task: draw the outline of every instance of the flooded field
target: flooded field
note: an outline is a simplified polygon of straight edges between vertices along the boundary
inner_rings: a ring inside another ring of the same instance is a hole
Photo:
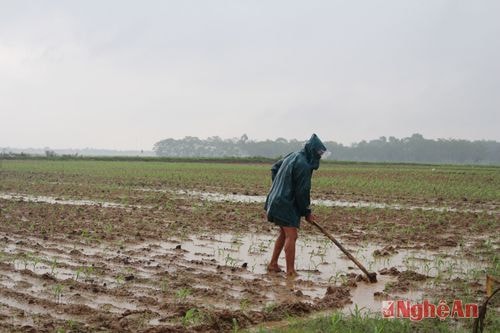
[[[458,187],[451,187],[449,195],[430,196],[425,191],[412,193],[402,200],[379,189],[374,194],[357,192],[356,186],[342,194],[325,185],[319,186],[313,204],[320,223],[340,241],[370,271],[377,272],[378,283],[369,283],[359,269],[329,240],[306,222],[302,222],[297,245],[297,279],[287,279],[283,273],[267,273],[266,268],[277,232],[274,226],[266,221],[262,206],[266,186],[252,183],[253,175],[260,175],[262,166],[235,168],[245,182],[237,181],[215,187],[207,174],[184,174],[184,164],[164,166],[179,179],[188,179],[186,189],[173,181],[165,183],[160,176],[130,176],[131,168],[140,175],[135,165],[119,164],[123,174],[115,171],[117,165],[106,163],[87,175],[69,171],[69,165],[46,166],[27,161],[30,165],[3,164],[0,191],[0,331],[52,332],[56,331],[95,332],[232,331],[236,329],[265,327],[269,323],[336,310],[348,313],[361,309],[379,314],[382,300],[393,299],[448,301],[458,298],[468,302],[484,301],[486,275],[499,276],[499,200],[494,191],[454,193]],[[227,166],[210,165],[207,169],[227,174],[227,180],[235,177]],[[500,178],[497,169],[484,176],[494,183]],[[337,171],[326,168],[325,174],[316,180],[323,181]],[[436,188],[447,186],[436,180]],[[467,183],[469,169],[462,175]],[[493,303],[493,311],[498,311],[498,303]]]

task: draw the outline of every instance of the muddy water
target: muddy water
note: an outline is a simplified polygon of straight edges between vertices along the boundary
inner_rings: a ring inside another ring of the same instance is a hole
[[[131,205],[126,205],[118,203],[99,201],[89,200],[65,199],[48,196],[39,196],[16,193],[0,193],[0,199],[8,200],[45,203],[65,205],[84,206],[99,206],[107,208],[151,208],[151,206]]]
[[[299,237],[297,244],[296,267],[300,275],[295,281],[284,281],[282,274],[266,274],[266,264],[269,259],[274,243],[274,237],[266,235],[250,235],[223,234],[219,235],[203,235],[184,240],[144,242],[126,246],[120,252],[124,255],[143,262],[153,259],[158,264],[162,264],[160,258],[166,254],[178,252],[186,262],[186,266],[194,262],[213,262],[214,265],[202,268],[204,272],[216,273],[218,265],[238,269],[239,276],[244,279],[264,278],[291,289],[298,290],[311,299],[323,296],[327,287],[335,284],[339,285],[347,280],[349,273],[362,274],[360,270],[338,249],[329,240],[315,237]],[[368,270],[377,272],[384,268],[394,267],[400,271],[411,270],[428,276],[445,275],[449,278],[463,277],[471,270],[481,267],[480,263],[458,258],[460,248],[453,249],[447,254],[429,251],[408,249],[398,249],[386,256],[374,256],[373,253],[382,247],[368,243],[355,248],[348,246],[350,252],[363,263]],[[393,276],[377,274],[378,282],[373,284],[360,281],[352,291],[352,307],[356,305],[375,311],[379,310],[381,301],[372,296],[376,292],[383,292],[385,284],[396,280]],[[76,278],[79,266],[78,260],[69,261],[55,252],[51,254],[59,257],[58,262],[68,264],[64,267],[55,268],[55,276],[61,279]],[[105,247],[95,248],[80,244],[76,246],[68,246],[67,250],[78,249],[82,255],[91,255],[109,259],[116,255],[116,251]],[[51,273],[51,268],[45,263],[36,264],[25,259],[14,259],[15,270],[29,269],[39,275]],[[154,264],[149,263],[134,271],[136,275],[146,279],[153,278],[155,271],[147,268]],[[403,297],[417,299],[423,296],[421,292],[411,291]],[[98,279],[111,286],[117,283],[111,279],[103,276]],[[39,253],[41,259],[49,260],[51,253],[46,250]],[[11,245],[3,250],[8,253],[16,253],[16,247]],[[276,298],[271,291],[269,295],[271,301]],[[283,252],[279,263],[284,264]],[[239,290],[234,290],[234,295],[238,294]],[[82,271],[79,278],[84,278]],[[200,285],[197,287],[210,287]],[[49,249],[51,244],[46,244]]]
[[[189,252],[184,255],[190,260],[201,260],[205,258],[214,258],[218,264],[239,267],[246,264],[247,270],[241,274],[248,279],[258,275],[266,275],[266,264],[273,249],[275,237],[267,235],[247,235],[221,234],[217,235],[195,237],[188,241],[170,243],[162,242],[154,244],[165,250],[177,244]],[[286,285],[288,288],[300,290],[303,294],[312,298],[323,296],[328,285],[341,284],[349,273],[364,274],[329,240],[316,237],[299,237],[296,249],[296,268],[300,276],[296,281],[288,281]],[[486,264],[460,258],[460,247],[454,248],[446,254],[424,250],[402,249],[394,250],[393,254],[382,256],[374,256],[373,253],[383,247],[375,244],[365,243],[358,246],[346,246],[349,250],[368,270],[377,272],[384,268],[393,267],[401,271],[411,270],[424,275],[431,276],[444,275],[448,278],[464,277],[472,270],[484,268]],[[357,287],[351,291],[353,304],[345,309],[350,310],[356,306],[372,311],[380,311],[382,299],[377,299],[373,296],[375,292],[382,292],[386,283],[396,280],[393,276],[377,274],[378,283],[357,282]],[[423,292],[415,290],[402,294],[393,294],[392,296],[415,300],[421,299]],[[284,252],[280,258],[280,264],[284,264]]]
[[[391,204],[361,201],[355,202],[340,200],[320,200],[312,200],[312,204],[321,206],[332,207],[368,208],[401,210],[420,210],[442,212],[461,212],[478,213],[499,214],[500,212],[496,210],[470,209],[461,209],[450,207],[422,206],[418,206],[395,204]],[[187,191],[182,190],[173,192],[177,194],[193,196],[209,201],[220,202],[228,201],[230,202],[253,203],[264,203],[267,197],[263,196],[241,195],[237,194],[226,194],[215,192]]]
[[[184,239],[155,240],[121,244],[108,243],[92,244],[64,237],[46,240],[35,237],[24,237],[0,232],[0,316],[12,317],[12,324],[28,325],[39,316],[53,320],[77,320],[89,323],[98,313],[120,318],[133,312],[149,314],[145,319],[149,326],[163,325],[173,317],[180,316],[177,307],[186,304],[187,309],[201,305],[215,311],[239,310],[248,301],[248,310],[264,312],[267,305],[294,304],[320,304],[328,287],[348,284],[351,302],[342,309],[348,313],[355,308],[375,312],[380,311],[383,298],[373,295],[383,292],[387,284],[399,281],[397,276],[377,274],[378,282],[373,284],[355,279],[362,272],[329,240],[320,235],[300,234],[297,244],[296,265],[300,277],[288,280],[283,273],[266,273],[266,266],[273,248],[275,235],[255,234],[203,234]],[[483,269],[487,264],[465,259],[462,247],[449,248],[445,253],[415,249],[395,248],[372,243],[353,244],[340,237],[340,241],[370,271],[378,272],[383,269],[392,268],[401,271],[412,271],[433,277],[440,276],[446,279],[469,276],[471,271]],[[433,279],[416,283],[407,292],[389,291],[384,297],[420,300],[426,296],[426,283],[432,283]],[[182,290],[189,291],[184,300],[180,300]],[[60,298],[55,295],[57,286],[62,288]],[[284,265],[284,253],[281,254],[280,265]]]
[[[482,213],[493,215],[500,214],[499,210],[473,209],[462,209],[450,207],[420,206],[359,201],[355,202],[340,200],[320,200],[312,200],[312,204],[320,206],[331,207],[366,208],[400,210],[418,210],[442,212]],[[66,205],[75,205],[79,206],[83,205],[113,208],[153,208],[153,206],[143,205],[127,205],[118,203],[101,201],[87,200],[67,199],[57,198],[49,196],[41,196],[29,195],[18,193],[4,193],[0,192],[0,199],[33,202],[37,202]],[[138,188],[137,191],[155,192],[170,193],[176,195],[195,197],[208,201],[215,202],[259,203],[265,203],[266,196],[259,196],[232,194],[226,194],[215,192],[207,192],[188,190],[175,190]]]
[[[96,239],[83,237],[79,232],[59,233],[38,236],[25,230],[16,231],[6,225],[0,235],[0,324],[39,325],[38,319],[53,323],[71,319],[86,323],[97,329],[101,324],[94,324],[93,318],[103,316],[102,323],[107,323],[112,317],[118,322],[130,315],[130,322],[147,322],[150,326],[179,324],[186,310],[195,307],[224,319],[228,313],[241,319],[241,311],[254,312],[253,323],[284,319],[278,315],[270,316],[266,309],[268,305],[289,305],[293,315],[303,315],[345,306],[344,310],[348,312],[356,306],[377,312],[384,297],[418,300],[422,298],[436,295],[436,288],[446,288],[451,280],[462,277],[466,281],[480,281],[476,277],[484,273],[485,265],[481,261],[476,247],[487,240],[490,247],[498,250],[496,243],[491,241],[490,237],[475,239],[470,235],[465,235],[462,247],[439,247],[440,251],[426,251],[418,248],[428,243],[426,239],[415,240],[409,249],[391,239],[396,249],[384,248],[384,244],[354,242],[358,229],[347,238],[338,238],[370,271],[392,268],[401,272],[415,272],[440,279],[411,280],[406,290],[386,287],[402,282],[399,276],[377,274],[378,282],[374,284],[354,280],[361,271],[343,255],[330,241],[319,234],[301,232],[297,245],[297,266],[300,276],[294,280],[288,280],[283,273],[266,274],[266,264],[271,255],[275,234],[214,234],[224,227],[212,229],[212,234],[197,235],[184,239],[163,238],[168,234],[148,233],[139,237],[121,237],[125,233],[129,233],[129,225],[113,230],[113,237]],[[69,205],[87,205],[125,209],[131,213],[144,214],[146,210],[134,209],[147,207],[86,200],[76,200],[0,193],[0,200],[21,200]],[[264,196],[225,196],[218,193],[186,192],[168,191],[174,197],[182,196],[196,200],[263,202]],[[324,296],[328,287],[348,284],[348,292],[338,298],[338,303],[327,303]],[[59,299],[55,296],[57,286],[63,288]],[[479,258],[475,262],[467,259],[473,253]],[[387,288],[388,295],[373,296]],[[279,264],[284,265],[283,253]],[[142,312],[145,318],[137,320]],[[373,256],[376,251],[384,255]],[[349,298],[353,303],[345,305]]]

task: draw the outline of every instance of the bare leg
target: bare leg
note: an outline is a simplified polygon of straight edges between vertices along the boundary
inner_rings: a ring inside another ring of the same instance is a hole
[[[284,245],[286,262],[286,267],[287,275],[292,277],[297,275],[294,264],[295,260],[295,248],[296,240],[298,236],[297,228],[293,227],[283,227],[285,235],[285,241]]]
[[[281,228],[280,226],[280,233],[277,239],[276,240],[271,260],[268,266],[268,271],[273,272],[279,272],[282,270],[281,269],[278,265],[278,259],[283,248],[285,244],[285,233],[282,226]]]

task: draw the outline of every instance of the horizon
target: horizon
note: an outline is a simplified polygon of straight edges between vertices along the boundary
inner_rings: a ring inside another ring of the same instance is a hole
[[[154,145],[149,148],[144,148],[132,149],[134,148],[117,149],[102,147],[93,147],[89,146],[78,148],[80,147],[57,147],[43,146],[33,147],[22,147],[0,146],[1,150],[9,149],[22,150],[74,150],[97,150],[123,152],[129,151],[134,152],[142,151],[147,152],[153,152]],[[320,137],[323,142],[326,142],[339,144],[345,147],[350,147],[364,141],[367,142],[380,139],[381,137],[385,137],[387,139],[394,136],[383,136],[376,138],[365,139],[347,144],[333,140],[324,139]],[[471,140],[460,138],[430,138],[423,136],[424,140],[431,140],[435,141],[442,140],[455,140],[459,141],[463,140],[471,142],[495,142],[500,143],[500,141],[487,139]],[[261,140],[249,137],[248,142],[260,142],[268,140],[274,141],[283,137],[269,138]],[[182,138],[166,138],[156,141],[159,142],[166,139],[182,140],[188,137],[196,137],[194,136],[186,136]],[[409,138],[413,135],[421,133],[412,133],[412,135],[401,137],[394,137],[398,140]],[[301,140],[294,138],[284,138],[289,142],[293,140],[302,141],[306,142],[308,138]],[[239,137],[234,137],[228,138],[218,137],[222,140],[230,140],[239,139]],[[204,138],[198,136],[197,138],[203,141],[215,136],[209,136]]]

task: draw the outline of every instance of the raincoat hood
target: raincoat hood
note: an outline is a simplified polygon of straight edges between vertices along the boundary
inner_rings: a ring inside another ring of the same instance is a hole
[[[317,135],[313,134],[309,140],[306,143],[302,151],[305,153],[308,162],[313,170],[317,170],[319,167],[319,162],[321,158],[319,151],[326,151],[327,149]]]

